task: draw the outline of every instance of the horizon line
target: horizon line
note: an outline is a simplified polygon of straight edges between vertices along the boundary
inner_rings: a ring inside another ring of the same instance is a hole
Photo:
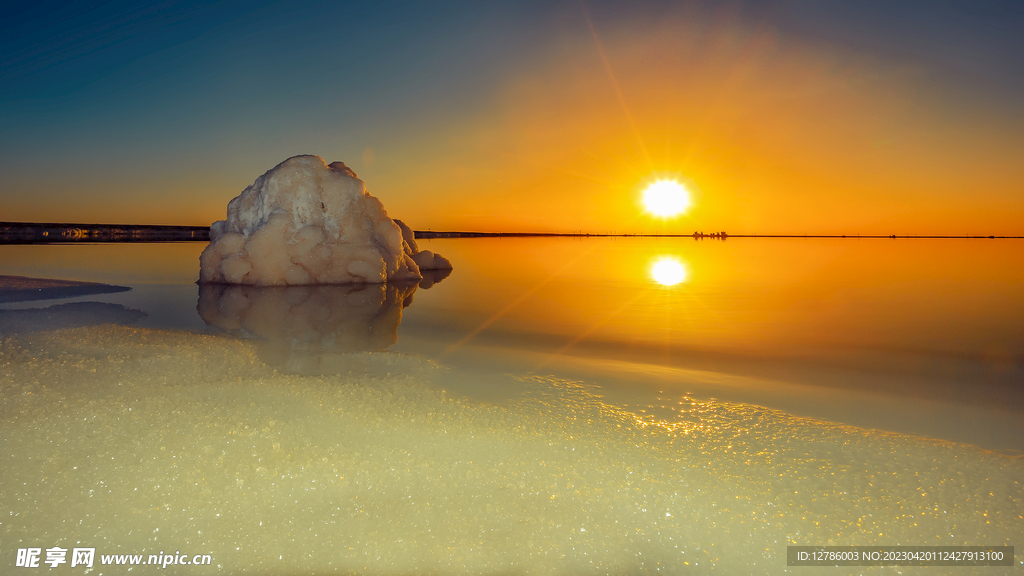
[[[146,237],[171,235],[173,239],[187,241],[208,241],[209,226],[131,224],[104,224],[13,222],[0,221],[0,242],[6,239],[41,242],[79,241],[88,240],[87,236],[100,235],[98,239],[108,236],[124,237],[137,236]],[[723,240],[730,238],[823,238],[846,239],[1024,239],[1024,235],[970,234],[799,234],[777,233],[770,234],[748,233],[728,233],[724,231],[683,233],[616,233],[574,232],[497,232],[449,231],[427,229],[414,231],[417,238],[502,237],[598,237],[615,238],[638,237],[663,238],[685,238]]]

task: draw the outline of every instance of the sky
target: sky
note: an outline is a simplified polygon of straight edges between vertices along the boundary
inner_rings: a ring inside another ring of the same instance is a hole
[[[1024,234],[1024,5],[1016,2],[961,1],[589,2],[585,1],[302,3],[231,0],[223,2],[35,2],[0,6],[0,221],[204,225],[225,217],[226,203],[262,174],[292,155],[311,154],[348,163],[394,216],[421,230],[629,233],[690,233],[697,230],[769,234]],[[690,190],[694,203],[684,216],[661,220],[642,211],[639,196],[650,181],[676,179]]]

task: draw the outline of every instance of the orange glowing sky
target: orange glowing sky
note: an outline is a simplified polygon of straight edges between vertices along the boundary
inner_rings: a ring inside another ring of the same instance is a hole
[[[492,231],[659,233],[726,230],[732,233],[1024,234],[1024,123],[1019,86],[1002,82],[1013,61],[980,64],[989,47],[983,38],[1001,33],[998,14],[960,24],[952,14],[918,35],[964,58],[948,66],[946,52],[919,54],[893,43],[855,44],[842,35],[802,33],[800,13],[752,13],[742,4],[675,8],[652,4],[648,9],[622,14],[607,6],[566,5],[537,13],[547,18],[542,26],[509,7],[495,13],[458,12],[474,28],[453,40],[409,38],[412,48],[387,48],[369,59],[394,78],[379,71],[309,72],[307,91],[276,86],[262,101],[235,95],[212,63],[200,66],[194,83],[180,82],[173,105],[116,107],[103,102],[139,96],[183,72],[176,68],[147,80],[116,80],[136,66],[187,66],[180,61],[132,63],[50,101],[7,92],[4,100],[19,103],[14,125],[1,131],[0,220],[204,225],[224,217],[225,204],[262,173],[290,155],[310,153],[351,165],[392,214],[418,229]],[[656,219],[643,212],[639,198],[646,184],[661,178],[677,179],[693,193],[690,211],[675,219]],[[217,64],[242,86],[264,72],[239,50]],[[436,62],[421,73],[389,65],[388,49],[407,59],[418,41]],[[890,21],[903,13],[859,23],[885,39],[909,33]],[[314,31],[278,63],[326,49]],[[236,19],[196,37],[243,39]],[[56,102],[63,128],[46,124],[48,107]],[[960,78],[978,57],[978,77]],[[944,40],[935,33],[948,29],[959,32]],[[834,25],[851,37],[860,29]],[[390,30],[382,19],[376,33]],[[174,46],[196,46],[195,38]]]

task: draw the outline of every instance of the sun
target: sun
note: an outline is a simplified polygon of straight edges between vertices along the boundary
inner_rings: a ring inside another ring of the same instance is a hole
[[[673,180],[659,180],[652,183],[643,193],[643,203],[646,210],[654,215],[665,218],[675,216],[685,211],[690,206],[690,194],[683,185]]]
[[[670,256],[663,256],[654,261],[651,266],[650,271],[651,277],[659,284],[666,286],[673,286],[685,281],[688,276],[688,271],[682,262],[677,258]]]

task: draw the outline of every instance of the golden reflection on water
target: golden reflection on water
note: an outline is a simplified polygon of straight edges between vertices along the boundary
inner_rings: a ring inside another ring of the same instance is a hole
[[[657,258],[652,262],[650,270],[650,275],[653,280],[661,285],[671,287],[686,281],[688,277],[688,273],[686,268],[682,262],[677,257],[671,256],[662,256]]]
[[[889,350],[905,355],[966,354],[1009,370],[1019,367],[1024,351],[1024,252],[1017,241],[731,239],[727,241],[695,241],[689,238],[632,238],[573,240],[558,238],[425,239],[425,245],[454,254],[461,267],[438,289],[424,295],[407,320],[429,324],[450,343],[464,339],[526,337],[553,351],[574,340],[642,348],[669,344],[676,352],[699,351],[753,356],[855,354],[860,350]],[[202,243],[0,246],[0,273],[134,285],[160,283],[190,285],[196,280]],[[684,284],[686,290],[653,290]]]
[[[0,274],[16,275],[118,284],[194,283],[198,278],[198,257],[207,244],[203,242],[170,242],[166,243],[92,243],[17,245],[0,245]]]
[[[459,314],[448,319],[463,321],[469,330],[500,312],[479,335],[528,332],[546,336],[577,337],[613,311],[619,311],[589,338],[594,341],[663,342],[700,349],[764,354],[789,353],[807,349],[863,347],[973,354],[989,358],[1020,359],[1024,346],[1024,250],[1015,242],[804,240],[744,239],[698,242],[688,238],[571,240],[538,238],[526,239],[433,240],[438,250],[449,250],[464,264],[443,289],[432,295],[432,304]],[[652,281],[664,285],[653,273],[651,261],[670,253],[685,271],[686,290],[649,292]],[[673,322],[665,324],[666,307],[673,311]]]

